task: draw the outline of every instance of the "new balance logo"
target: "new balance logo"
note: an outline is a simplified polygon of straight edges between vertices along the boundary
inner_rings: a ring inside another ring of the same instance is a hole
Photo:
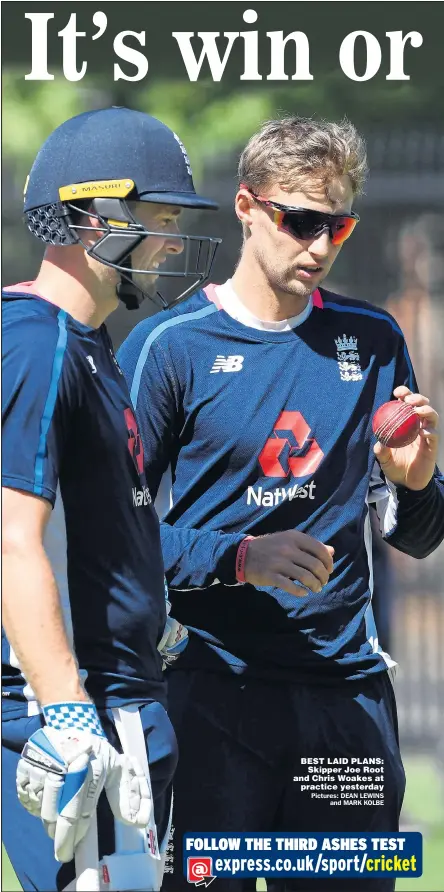
[[[143,489],[138,490],[135,486],[132,490],[133,502],[134,507],[146,506],[151,504],[152,500],[148,487],[144,486]]]
[[[216,359],[210,371],[211,374],[219,372],[239,372],[243,367],[244,357],[239,355],[231,355],[229,356],[217,355]]]

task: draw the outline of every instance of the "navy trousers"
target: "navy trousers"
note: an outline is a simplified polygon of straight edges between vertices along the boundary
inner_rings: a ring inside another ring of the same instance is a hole
[[[405,788],[405,776],[399,750],[395,701],[391,682],[385,671],[361,681],[322,685],[268,683],[239,676],[177,669],[169,674],[169,713],[178,739],[179,761],[174,783],[172,852],[162,888],[166,892],[184,892],[191,888],[183,874],[182,837],[187,832],[396,831]],[[384,793],[382,804],[350,806],[331,804],[331,800],[301,790],[301,784],[293,778],[307,775],[308,769],[301,759],[330,758],[379,758],[384,760]],[[268,880],[268,892],[394,892],[394,879],[294,879]],[[256,889],[256,880],[217,880],[214,884],[220,892],[245,892]]]

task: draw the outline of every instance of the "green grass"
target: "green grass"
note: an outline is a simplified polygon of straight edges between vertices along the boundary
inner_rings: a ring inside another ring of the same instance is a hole
[[[444,892],[444,828],[434,834],[424,839],[423,874],[421,878],[417,879],[410,879],[398,880],[396,886],[396,892]]]
[[[443,779],[438,776],[435,764],[429,759],[422,757],[404,758],[407,780],[407,786],[401,826],[404,830],[417,829],[423,833],[424,844],[423,853],[423,874],[420,879],[398,879],[395,892],[444,892],[444,822]]]
[[[424,837],[423,876],[418,879],[397,881],[396,892],[444,892],[444,807],[441,782],[438,777],[435,765],[431,760],[424,757],[406,757],[404,761],[407,775],[407,788],[402,820],[402,830],[420,830]],[[3,850],[2,869],[2,892],[17,892],[21,889],[5,852]],[[266,883],[259,879],[256,892],[266,892]]]
[[[20,892],[21,887],[16,877],[7,855],[2,845],[2,892]]]

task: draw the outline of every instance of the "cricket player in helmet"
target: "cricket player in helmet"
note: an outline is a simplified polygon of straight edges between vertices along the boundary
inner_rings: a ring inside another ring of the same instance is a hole
[[[81,245],[88,257],[115,271],[118,296],[129,309],[137,309],[144,298],[152,294],[158,277],[174,277],[185,281],[186,287],[173,303],[182,299],[207,282],[220,239],[182,233],[176,224],[181,209],[216,210],[218,204],[195,193],[189,157],[180,138],[163,123],[144,113],[118,107],[94,112],[88,112],[67,121],[53,132],[42,147],[31,170],[26,186],[24,209],[30,231],[49,245]],[[160,268],[168,254],[182,254],[182,267],[172,272]],[[162,306],[168,305],[158,291],[157,296]]]
[[[8,286],[3,291],[3,685],[3,805],[8,818],[4,831],[5,847],[24,890],[86,889],[91,868],[98,889],[99,860],[112,889],[160,889],[171,804],[171,782],[177,759],[175,736],[165,710],[166,694],[163,669],[186,644],[186,631],[168,615],[158,521],[146,481],[143,449],[126,382],[117,363],[104,321],[121,299],[129,308],[138,306],[164,272],[161,266],[171,253],[183,264],[173,275],[184,282],[186,293],[208,276],[218,240],[182,234],[177,223],[181,208],[216,208],[214,203],[196,194],[185,149],[172,131],[151,116],[122,107],[84,113],[64,123],[46,140],[30,172],[25,195],[25,213],[30,231],[48,245],[35,281]],[[99,836],[95,865],[85,847],[97,814]],[[82,851],[84,870],[75,878]]]

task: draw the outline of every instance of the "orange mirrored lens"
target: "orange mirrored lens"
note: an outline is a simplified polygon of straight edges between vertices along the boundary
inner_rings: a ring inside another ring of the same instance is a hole
[[[355,219],[347,217],[341,218],[340,216],[337,223],[335,223],[331,230],[332,232],[332,243],[336,246],[342,245],[349,237],[352,233],[358,221]]]
[[[333,245],[340,246],[352,234],[358,220],[352,217],[344,216],[325,215],[325,222],[318,219],[324,215],[318,214],[314,215],[308,211],[286,212],[275,209],[273,213],[273,221],[278,228],[301,240],[307,240],[315,238],[327,229]]]

